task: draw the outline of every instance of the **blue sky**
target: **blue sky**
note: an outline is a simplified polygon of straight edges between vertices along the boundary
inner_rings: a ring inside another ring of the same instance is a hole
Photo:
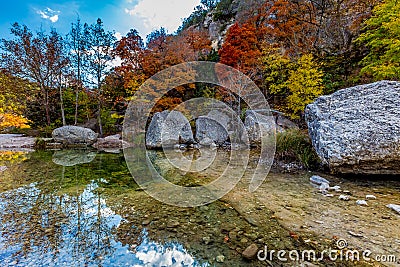
[[[13,0],[9,1],[4,1],[1,6],[0,27],[0,38],[9,38],[11,25],[15,22],[26,25],[32,30],[38,30],[42,27],[45,31],[49,31],[51,26],[55,28],[62,34],[66,34],[68,32],[72,22],[76,21],[78,15],[82,22],[86,22],[90,24],[94,23],[99,17],[103,20],[105,28],[109,30],[114,30],[118,34],[125,35],[132,28],[137,29],[143,38],[153,30],[161,27],[165,27],[169,33],[173,33],[181,23],[182,19],[190,15],[195,6],[199,5],[200,0],[117,0],[110,1],[100,0],[76,0],[72,1],[68,0],[51,1],[41,0],[26,1],[20,0]]]

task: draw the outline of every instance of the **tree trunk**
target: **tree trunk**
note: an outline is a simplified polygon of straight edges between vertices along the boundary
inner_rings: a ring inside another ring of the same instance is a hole
[[[64,108],[63,97],[62,86],[60,83],[59,88],[60,97],[61,113],[63,126],[66,126],[66,121]]]
[[[75,112],[74,121],[74,125],[77,125],[78,109],[79,93],[79,86],[76,91],[75,104]]]
[[[81,80],[80,61],[80,57],[79,55],[80,51],[78,51],[78,84],[75,94],[76,92],[75,103],[75,110],[74,125],[77,125],[78,113],[78,109],[79,93],[81,86]]]
[[[98,105],[98,116],[99,132],[99,137],[102,138],[103,136],[102,120],[101,117],[101,110],[102,108],[101,101],[99,98]]]
[[[49,102],[48,91],[44,89],[45,97],[45,111],[46,115],[47,125],[50,126],[51,122],[50,115]]]
[[[98,114],[99,132],[100,138],[104,137],[103,136],[103,130],[102,126],[101,111],[102,107],[101,98],[102,94],[101,89],[101,70],[98,70],[97,78],[98,94]]]

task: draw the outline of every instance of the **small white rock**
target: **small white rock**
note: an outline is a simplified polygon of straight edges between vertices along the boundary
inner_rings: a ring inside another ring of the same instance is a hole
[[[367,202],[364,200],[357,200],[356,203],[357,205],[364,206],[368,206]]]
[[[8,169],[7,166],[0,166],[0,172],[6,171]]]
[[[310,177],[310,182],[315,184],[320,185],[323,183],[325,183],[329,185],[330,182],[324,178],[320,176],[316,175],[314,175]]]
[[[329,190],[334,191],[339,192],[337,191],[341,191],[340,188],[340,186],[332,186],[334,187],[329,187],[328,191]]]
[[[329,184],[325,183],[321,183],[321,185],[319,187],[319,191],[324,192],[326,192],[329,188]]]
[[[372,195],[366,195],[366,199],[369,200],[373,200],[377,199],[376,196]]]
[[[350,197],[346,195],[340,195],[339,198],[339,200],[348,201],[350,200]]]
[[[399,213],[400,213],[400,205],[392,204],[388,204],[387,207]]]

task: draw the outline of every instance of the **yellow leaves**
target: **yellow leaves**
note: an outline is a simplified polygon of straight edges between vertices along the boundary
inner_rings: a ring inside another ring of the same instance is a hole
[[[264,85],[268,88],[269,93],[274,94],[280,94],[285,95],[287,92],[287,80],[289,75],[289,71],[293,68],[293,64],[289,58],[283,55],[278,48],[268,47],[268,46],[263,49],[263,55],[262,59],[263,65]]]
[[[26,152],[8,151],[0,151],[0,162],[4,163],[9,162],[13,164],[14,163],[18,163],[26,160],[28,158],[26,157],[27,153]]]
[[[288,109],[290,110],[292,118],[298,118],[300,113],[304,111],[305,106],[313,102],[315,98],[323,94],[323,72],[319,68],[321,67],[313,60],[313,56],[310,54],[305,54],[298,60],[297,65],[297,69],[290,71],[290,76],[288,80],[288,87],[290,94],[287,99]]]
[[[30,128],[29,124],[28,126],[29,120],[28,120],[22,116],[6,113],[0,113],[0,130],[6,129],[7,128],[14,127],[22,129]]]
[[[117,113],[113,113],[112,115],[111,113],[111,118],[114,119],[120,119],[125,117],[122,115],[118,115]]]
[[[287,57],[281,53],[280,48],[266,47],[264,48],[262,61],[263,63],[264,86],[266,86],[269,94],[277,95],[283,98],[286,105],[286,107],[274,107],[284,111],[288,111],[292,118],[299,118],[299,115],[303,112],[306,105],[314,101],[315,98],[323,94],[324,87],[323,84],[323,72],[320,70],[321,66],[314,59],[312,54],[305,54],[296,61],[292,61]]]

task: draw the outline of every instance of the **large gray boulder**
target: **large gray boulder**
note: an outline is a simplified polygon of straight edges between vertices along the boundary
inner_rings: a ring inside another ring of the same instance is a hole
[[[196,139],[200,144],[208,146],[213,144],[218,146],[222,146],[226,142],[229,140],[228,125],[229,121],[229,117],[221,113],[219,119],[215,116],[218,115],[214,112],[206,116],[199,116],[196,121]]]
[[[93,130],[86,128],[75,126],[64,126],[54,130],[52,133],[52,136],[55,142],[61,143],[64,145],[91,145],[96,142],[98,134],[96,134]]]
[[[341,173],[380,174],[400,174],[400,83],[391,81],[382,81],[340,90],[331,95],[321,97],[306,107],[305,115],[313,145],[317,153],[324,163],[329,166],[332,172]]]
[[[146,146],[151,149],[166,147],[172,147],[177,144],[189,144],[194,143],[193,135],[190,124],[188,120],[181,112],[177,111],[162,111],[164,112],[155,113],[149,126],[146,133]]]

